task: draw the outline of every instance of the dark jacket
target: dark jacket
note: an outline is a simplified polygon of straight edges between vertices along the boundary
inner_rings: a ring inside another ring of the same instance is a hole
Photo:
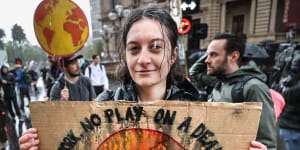
[[[31,75],[32,81],[37,81],[38,80],[38,76],[37,72],[33,71],[35,70],[30,70],[27,72]]]
[[[65,82],[68,84],[66,85],[69,91],[69,100],[72,101],[90,101],[94,100],[96,96],[93,88],[91,84],[89,79],[87,77],[80,75],[78,81],[74,84],[71,83],[67,80],[66,82],[63,75],[62,73],[55,83],[51,90],[50,96],[50,100],[56,101],[60,101],[61,99],[61,91],[64,87],[65,86]]]
[[[207,57],[207,53],[206,53],[201,57],[193,64],[189,70],[189,73],[190,77],[194,84],[195,82],[196,84],[196,85],[201,91],[205,90],[207,94],[206,93],[206,97],[211,93],[215,85],[218,81],[216,77],[214,76],[207,75],[207,63],[206,65],[205,60]]]
[[[224,75],[217,77],[220,81],[213,90],[211,97],[209,101],[214,102],[232,102],[231,90],[236,82],[240,81],[241,77],[245,75],[250,75],[258,77],[250,80],[245,84],[243,92],[244,100],[246,102],[263,102],[263,107],[260,119],[258,131],[257,135],[256,140],[264,144],[268,147],[268,150],[272,150],[276,149],[276,142],[275,113],[273,105],[274,105],[272,99],[268,86],[262,81],[266,81],[266,75],[259,70],[254,62],[251,62],[250,64],[242,67],[237,71],[233,73]]]
[[[2,80],[6,80],[7,84],[2,84],[3,89],[4,93],[4,97],[7,98],[13,97],[16,96],[15,89],[15,78],[13,74],[9,72],[5,73],[3,73],[3,68],[5,67],[2,67],[1,70],[1,74]]]
[[[186,80],[178,85],[172,84],[167,85],[167,91],[164,100],[173,100],[192,101],[199,101],[199,94],[196,88]],[[125,84],[122,84],[118,89],[114,90],[108,90],[101,93],[97,98],[97,100],[106,101],[115,100],[113,101],[119,100],[134,101],[138,102],[138,97],[136,91],[135,84],[133,80],[132,80]]]
[[[1,144],[7,141],[7,137],[5,129],[6,119],[5,110],[5,106],[3,101],[0,96],[0,149],[2,145]]]
[[[52,63],[54,64],[51,64],[49,71],[48,70],[46,77],[47,75],[46,84],[47,92],[47,96],[50,97],[50,93],[53,86],[57,80],[61,72],[62,72],[60,67],[59,67],[57,63]]]
[[[279,118],[279,127],[282,128],[293,130],[298,130],[296,131],[300,132],[300,81],[298,78],[297,81],[290,85],[282,85],[282,95],[284,96],[286,103],[285,107],[282,112]],[[300,74],[297,75],[300,76]]]

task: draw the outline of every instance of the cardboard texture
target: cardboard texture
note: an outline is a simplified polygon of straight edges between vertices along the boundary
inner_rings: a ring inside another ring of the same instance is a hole
[[[192,150],[201,149],[246,150],[250,147],[250,142],[256,138],[257,130],[262,107],[262,103],[213,103],[193,102],[171,101],[156,101],[149,103],[134,103],[122,101],[114,102],[82,102],[50,101],[48,102],[36,102],[30,103],[31,118],[33,127],[38,129],[41,150],[63,149],[90,150],[132,150],[139,149],[144,150],[157,149],[180,150],[187,149]]]

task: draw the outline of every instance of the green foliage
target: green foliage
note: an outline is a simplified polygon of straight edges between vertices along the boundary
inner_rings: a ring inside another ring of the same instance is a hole
[[[14,63],[15,62],[15,58],[20,57],[20,52],[18,52],[18,46],[15,42],[9,41],[5,44],[5,48],[7,52],[8,58],[8,62]]]
[[[92,49],[89,51],[88,56],[90,58],[91,58],[93,54],[101,54],[102,51],[103,53],[103,45],[101,40],[96,40],[98,41],[94,41],[93,44]]]
[[[3,29],[0,28],[0,49],[3,49],[4,47],[4,43],[2,39],[3,38],[5,37],[5,33]]]
[[[81,54],[85,57],[83,58],[88,58],[88,59],[92,58],[92,55],[95,54],[101,54],[99,53],[103,52],[103,45],[101,41],[100,40],[95,42],[94,42],[91,44],[86,44],[83,48],[79,53],[80,54]]]
[[[11,30],[12,31],[12,35],[13,41],[14,41],[21,45],[23,43],[26,41],[26,36],[22,27],[16,24],[15,24]]]
[[[4,30],[0,28],[0,38],[1,40],[4,36],[5,38],[5,34]]]
[[[43,61],[47,61],[47,53],[40,47],[36,45],[26,44],[25,44],[23,48],[24,50],[24,59],[25,61],[29,61],[34,60],[38,62]]]
[[[46,52],[43,51],[39,46],[35,45],[31,45],[30,43],[26,43],[20,48],[17,43],[12,41],[8,41],[5,45],[5,48],[7,52],[8,58],[8,62],[13,63],[15,63],[15,58],[19,58],[18,57],[23,59],[23,62],[34,60],[38,62],[43,61],[47,61],[47,56]],[[22,55],[22,51],[24,51],[24,58]]]
[[[20,26],[16,24],[12,27],[11,32],[12,30],[12,40],[14,41],[9,41],[5,43],[4,44],[4,48],[7,52],[8,58],[8,62],[11,63],[15,63],[15,59],[17,58],[21,58],[23,62],[24,63],[33,60],[37,62],[43,61],[47,61],[47,54],[40,47],[36,45],[32,45],[26,40],[26,36],[21,26]],[[0,30],[0,43],[1,41],[1,35],[3,38],[3,34],[5,37],[4,31],[2,35],[1,28]]]

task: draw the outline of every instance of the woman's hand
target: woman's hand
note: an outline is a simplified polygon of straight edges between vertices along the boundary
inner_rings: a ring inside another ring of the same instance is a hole
[[[250,146],[249,150],[267,150],[267,147],[263,144],[257,141],[252,141],[251,144],[251,148]]]
[[[26,130],[19,139],[20,149],[23,150],[37,150],[38,148],[39,141],[37,131],[37,129],[33,128],[29,128],[31,129]]]

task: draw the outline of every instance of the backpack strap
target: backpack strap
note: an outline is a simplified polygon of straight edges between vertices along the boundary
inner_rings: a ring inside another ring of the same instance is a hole
[[[88,66],[89,74],[89,78],[91,78],[91,74],[92,70],[90,66]],[[102,70],[103,66],[102,64],[99,64],[99,66],[102,72],[103,68]]]
[[[99,64],[99,66],[102,72],[103,70],[103,68],[102,70],[103,66],[102,64]]]
[[[88,66],[89,76],[90,79],[91,77],[91,68],[92,67]]]
[[[250,80],[254,78],[258,78],[254,76],[249,74],[250,75],[246,75],[242,76],[240,80],[236,82],[232,88],[231,92],[232,102],[234,103],[238,103],[246,101],[244,99],[243,93],[245,84]]]

